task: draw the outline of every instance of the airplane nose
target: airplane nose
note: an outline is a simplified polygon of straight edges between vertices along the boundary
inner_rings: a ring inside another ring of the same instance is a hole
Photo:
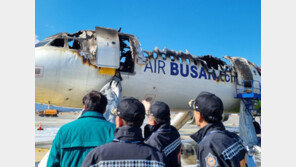
[[[82,107],[81,99],[82,99],[84,95],[92,90],[100,90],[106,83],[110,81],[113,76],[111,75],[103,75],[98,73],[98,68],[94,65],[89,62],[85,62],[82,56],[75,50],[73,50],[48,46],[49,47],[41,47],[35,48],[35,102],[45,104],[49,104],[59,106],[65,106],[78,108]]]

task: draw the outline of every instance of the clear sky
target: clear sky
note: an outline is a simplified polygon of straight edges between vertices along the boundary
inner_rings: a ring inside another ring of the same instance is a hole
[[[35,0],[35,30],[36,40],[40,40],[60,32],[66,32],[73,33],[80,30],[94,30],[96,26],[107,27],[117,29],[122,26],[121,32],[132,34],[137,36],[144,50],[153,50],[155,46],[161,49],[166,46],[167,48],[179,51],[187,49],[191,54],[199,56],[209,54],[221,58],[225,55],[243,57],[261,66],[261,0],[144,0],[95,0],[91,1],[63,0]],[[229,64],[228,60],[222,59],[225,61]]]

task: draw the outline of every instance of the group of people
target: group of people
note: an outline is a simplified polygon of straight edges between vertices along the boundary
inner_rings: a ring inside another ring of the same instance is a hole
[[[118,103],[117,108],[113,110],[111,115],[115,118],[115,124],[105,119],[104,114],[107,109],[108,100],[102,92],[92,91],[83,98],[84,109],[82,115],[76,120],[62,126],[57,133],[53,142],[47,163],[47,167],[54,167],[58,166],[69,167],[128,167],[181,167],[181,142],[180,135],[177,129],[170,124],[170,108],[166,103],[158,101],[152,103],[145,101],[140,101],[132,97],[122,99]],[[212,167],[229,166],[240,167],[247,166],[246,151],[240,138],[235,134],[226,130],[222,122],[223,104],[220,98],[208,92],[201,92],[194,101],[193,99],[189,104],[194,111],[194,115],[196,124],[200,129],[190,137],[198,143],[197,157],[199,166],[204,167]],[[148,117],[148,124],[144,126],[143,134],[141,128],[146,114]]]

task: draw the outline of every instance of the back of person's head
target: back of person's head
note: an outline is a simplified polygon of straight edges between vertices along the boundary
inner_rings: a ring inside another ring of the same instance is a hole
[[[166,103],[158,101],[154,101],[156,102],[152,103],[150,110],[150,115],[152,115],[157,125],[158,124],[162,124],[168,122],[170,122],[170,109],[168,105]]]
[[[123,119],[124,124],[129,126],[136,127],[141,127],[145,118],[145,109],[143,104],[138,100],[132,97],[128,97],[130,98],[126,98],[120,101],[117,108],[117,116],[122,119]]]
[[[105,112],[106,108],[108,102],[106,96],[101,93],[102,92],[95,91],[91,91],[91,92],[84,96],[82,101],[85,107],[85,111],[94,111],[98,112],[102,114]]]
[[[214,94],[207,92],[201,92],[194,101],[191,106],[194,110],[200,112],[204,120],[208,123],[217,123],[222,122],[222,116],[224,108],[223,107],[223,103],[221,99]]]

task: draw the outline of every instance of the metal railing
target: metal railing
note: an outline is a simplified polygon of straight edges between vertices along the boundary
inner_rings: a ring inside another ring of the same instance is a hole
[[[245,80],[243,81],[241,86],[238,86],[236,83],[236,97],[240,94],[252,94],[261,95],[261,83],[260,81],[252,80]]]

